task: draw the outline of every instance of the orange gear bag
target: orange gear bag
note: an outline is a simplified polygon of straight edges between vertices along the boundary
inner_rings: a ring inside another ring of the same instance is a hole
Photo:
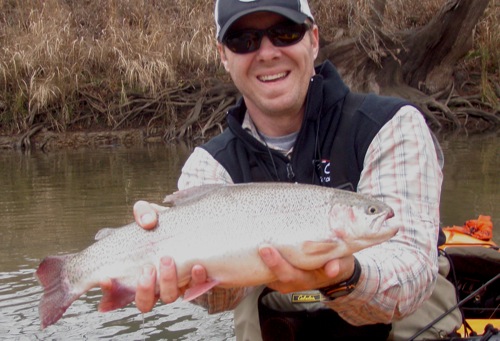
[[[491,216],[479,215],[478,219],[469,220],[465,222],[463,226],[458,226],[444,227],[442,230],[452,232],[457,232],[468,235],[480,240],[487,241],[491,240],[493,233],[493,225],[491,220]]]

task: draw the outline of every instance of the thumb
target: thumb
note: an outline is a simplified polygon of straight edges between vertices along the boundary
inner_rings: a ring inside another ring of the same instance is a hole
[[[145,201],[138,201],[134,204],[133,211],[134,217],[136,222],[143,228],[148,230],[154,228],[157,224],[157,212],[153,206],[149,203]]]

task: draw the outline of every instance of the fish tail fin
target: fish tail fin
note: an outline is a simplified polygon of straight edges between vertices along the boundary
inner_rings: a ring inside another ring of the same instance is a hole
[[[77,293],[73,292],[72,288],[63,271],[65,263],[74,255],[65,255],[63,256],[51,256],[47,257],[42,261],[37,270],[35,275],[41,285],[42,285],[44,292],[39,305],[39,312],[41,323],[41,328],[43,329],[57,322],[68,308],[82,293]]]
[[[135,300],[135,290],[131,288],[121,284],[118,280],[114,279],[110,279],[109,283],[105,286],[101,286],[103,296],[100,302],[98,309],[101,312],[106,312],[110,311],[124,307]]]

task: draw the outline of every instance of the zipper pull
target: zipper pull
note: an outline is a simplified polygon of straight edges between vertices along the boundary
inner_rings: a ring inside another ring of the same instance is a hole
[[[287,163],[286,167],[287,171],[287,176],[289,180],[293,180],[295,176],[291,163]]]

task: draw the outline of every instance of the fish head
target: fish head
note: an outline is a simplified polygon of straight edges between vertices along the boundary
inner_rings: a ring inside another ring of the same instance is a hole
[[[355,201],[341,204],[338,203],[331,206],[329,214],[329,232],[330,236],[333,241],[342,242],[350,252],[356,252],[360,250],[383,242],[394,236],[397,232],[397,228],[385,222],[394,216],[394,212],[390,206],[378,200],[363,196]]]

